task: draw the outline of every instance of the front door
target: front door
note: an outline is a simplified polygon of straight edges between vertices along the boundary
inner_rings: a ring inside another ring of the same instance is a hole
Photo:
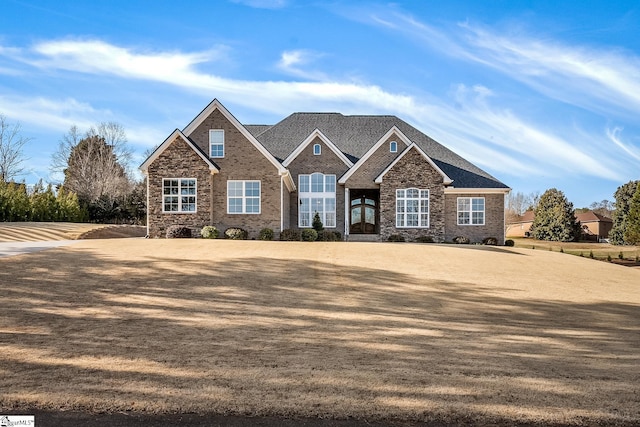
[[[378,202],[378,192],[374,190],[364,190],[362,191],[352,190],[350,200],[350,234],[374,234],[377,232]]]

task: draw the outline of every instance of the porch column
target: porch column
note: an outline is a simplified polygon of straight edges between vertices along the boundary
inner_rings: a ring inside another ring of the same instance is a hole
[[[344,226],[345,228],[344,232],[345,238],[349,235],[349,231],[350,227],[349,228],[350,217],[349,212],[350,214],[350,193],[349,188],[345,187],[345,222]]]

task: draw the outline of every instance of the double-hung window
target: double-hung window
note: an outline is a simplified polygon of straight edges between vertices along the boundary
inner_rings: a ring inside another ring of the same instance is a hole
[[[457,200],[458,225],[485,225],[485,201],[484,197],[459,197]]]
[[[224,158],[224,148],[225,144],[224,137],[224,130],[218,129],[210,129],[209,132],[210,156],[212,158]]]
[[[299,227],[303,228],[312,226],[313,217],[318,213],[322,222],[324,227],[331,228],[336,227],[336,175],[325,175],[321,173],[314,173],[310,175],[299,175]]]
[[[230,214],[260,214],[261,202],[260,204],[261,188],[260,181],[241,181],[231,180],[227,182],[227,212]]]
[[[163,212],[183,212],[192,213],[196,212],[197,190],[197,180],[194,178],[165,178],[163,181]]]
[[[396,189],[396,227],[403,228],[429,228],[429,190],[425,189],[409,188],[407,189]]]

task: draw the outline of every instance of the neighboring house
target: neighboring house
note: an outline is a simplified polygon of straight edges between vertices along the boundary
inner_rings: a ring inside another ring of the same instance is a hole
[[[588,240],[599,241],[603,239],[608,239],[609,233],[613,227],[613,220],[609,218],[591,211],[576,214],[577,219],[581,223],[582,231],[582,240]]]
[[[164,237],[167,227],[174,224],[198,228],[210,224],[223,231],[230,226],[247,229],[250,238],[255,238],[261,229],[267,227],[278,233],[284,229],[299,229],[311,227],[314,213],[318,212],[326,229],[339,232],[347,238],[368,235],[376,240],[385,240],[392,234],[402,235],[409,240],[422,236],[430,236],[437,242],[450,241],[457,236],[465,236],[475,243],[492,236],[504,243],[504,198],[510,189],[504,184],[395,116],[346,116],[336,113],[295,113],[274,125],[242,125],[219,101],[214,100],[182,130],[176,129],[140,166],[147,178],[148,199],[147,203],[148,233],[149,237]]]
[[[523,215],[516,219],[508,223],[506,227],[506,237],[529,237],[534,218],[534,212],[531,210],[527,210]]]

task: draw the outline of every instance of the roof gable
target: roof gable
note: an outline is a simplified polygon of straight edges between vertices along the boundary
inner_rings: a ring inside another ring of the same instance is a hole
[[[198,155],[208,166],[212,174],[219,172],[219,169],[198,146],[191,141],[183,132],[178,129],[175,129],[170,136],[166,138],[164,142],[158,146],[150,156],[141,164],[140,169],[142,172],[146,174],[149,166],[178,138],[181,138],[190,147],[195,151]]]
[[[332,152],[350,168],[354,165],[337,147],[332,141],[323,134],[320,130],[316,128],[303,142],[299,144],[296,148],[282,163],[284,167],[288,167],[292,162],[316,137],[320,139],[326,146],[330,148]]]
[[[404,143],[407,147],[412,144],[410,140],[394,125],[354,164],[352,168],[347,171],[338,181],[340,184],[344,184],[351,177],[380,147],[383,144],[394,134],[398,135],[398,139]]]
[[[413,149],[417,150],[420,155],[443,177],[443,184],[448,185],[452,183],[452,181],[433,161],[420,147],[413,143],[411,143],[400,155],[396,157],[392,163],[373,181],[376,183],[382,183],[383,178],[404,156]]]

